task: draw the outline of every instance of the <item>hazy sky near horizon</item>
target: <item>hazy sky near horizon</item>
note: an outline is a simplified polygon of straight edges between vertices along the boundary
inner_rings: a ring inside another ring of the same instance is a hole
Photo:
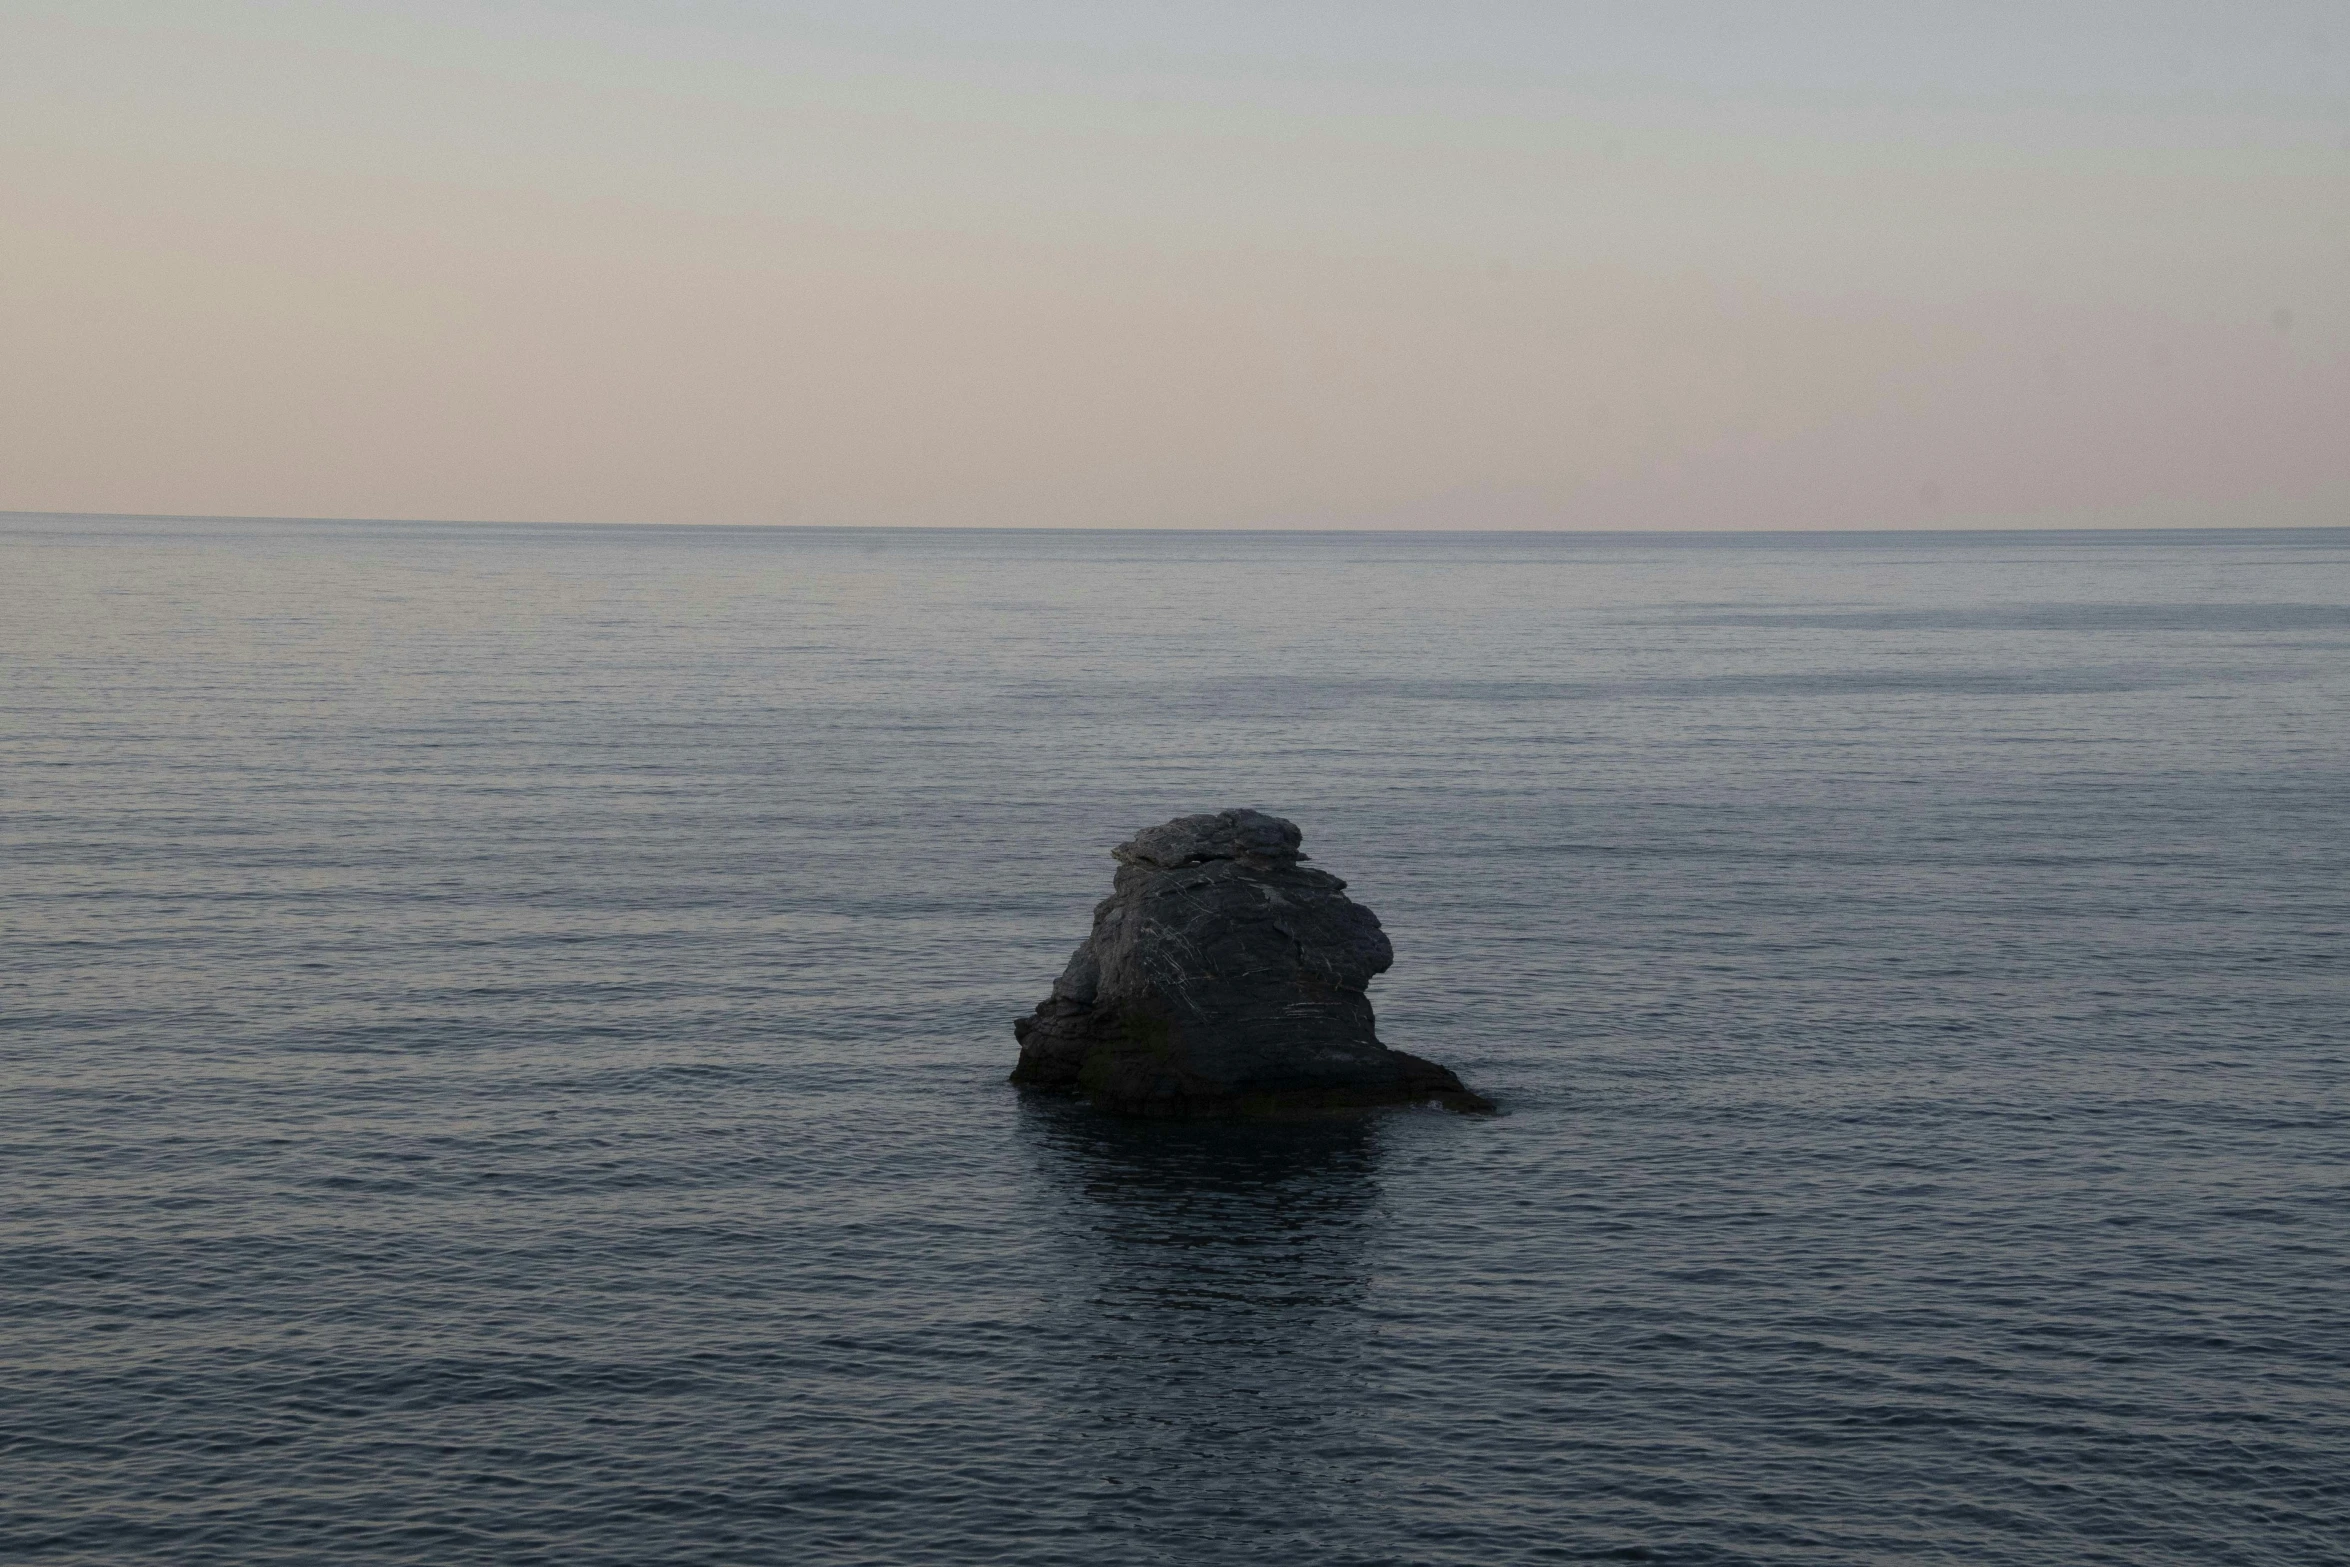
[[[0,509],[605,521],[1034,526],[1602,528],[2313,524],[2350,522],[2350,12],[2316,3],[1594,5],[1295,0],[1181,5],[361,0],[12,0],[0,10]]]

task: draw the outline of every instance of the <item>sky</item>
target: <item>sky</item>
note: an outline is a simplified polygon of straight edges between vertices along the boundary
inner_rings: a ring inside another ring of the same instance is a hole
[[[2336,3],[1607,4],[1281,0],[1171,4],[446,0],[3,0],[0,25],[0,510],[605,522],[1027,527],[1649,529],[2321,525],[2350,524],[2350,13]]]

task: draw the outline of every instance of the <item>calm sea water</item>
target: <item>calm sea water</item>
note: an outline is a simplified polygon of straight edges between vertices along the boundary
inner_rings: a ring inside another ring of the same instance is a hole
[[[1524,1563],[2321,1563],[2350,1554],[2350,532],[1799,537],[1066,535],[243,524],[0,520],[0,1192],[0,1557],[84,1564]],[[1510,1112],[1216,1129],[1121,1124],[1011,1091],[1012,1018],[1045,994],[1134,827],[1230,803],[1280,810],[1388,926],[1400,961],[1373,991],[1388,1041],[1452,1064]]]

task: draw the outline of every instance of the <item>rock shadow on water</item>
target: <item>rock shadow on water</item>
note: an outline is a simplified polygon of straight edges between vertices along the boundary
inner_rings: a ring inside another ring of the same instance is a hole
[[[1024,1103],[1021,1123],[1041,1172],[1077,1233],[1122,1282],[1164,1273],[1177,1296],[1205,1274],[1248,1277],[1278,1257],[1322,1270],[1352,1271],[1377,1217],[1379,1128],[1376,1116],[1317,1116],[1247,1122],[1143,1121],[1105,1115],[1083,1105],[1045,1100]]]
[[[1381,1499],[1365,1494],[1363,1448],[1375,1425],[1376,1333],[1370,1304],[1373,1246],[1384,1216],[1379,1176],[1380,1124],[1376,1118],[1245,1123],[1139,1121],[1103,1115],[1077,1103],[1029,1100],[1020,1115],[1043,1211],[1054,1225],[1065,1286],[1040,1323],[1057,1364],[1042,1449],[1077,1469],[1085,1528],[1208,1560],[1290,1544],[1305,1552],[1379,1514]],[[1190,1537],[1171,1541],[1164,1532],[1179,1518]]]

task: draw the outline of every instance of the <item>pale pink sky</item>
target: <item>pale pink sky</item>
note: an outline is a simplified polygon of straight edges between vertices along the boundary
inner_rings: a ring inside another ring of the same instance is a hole
[[[2350,518],[2350,29],[2325,5],[1900,8],[1801,3],[1770,7],[909,5],[341,4],[28,2],[0,13],[0,509],[477,519],[1096,527],[1811,527],[2341,524]]]

